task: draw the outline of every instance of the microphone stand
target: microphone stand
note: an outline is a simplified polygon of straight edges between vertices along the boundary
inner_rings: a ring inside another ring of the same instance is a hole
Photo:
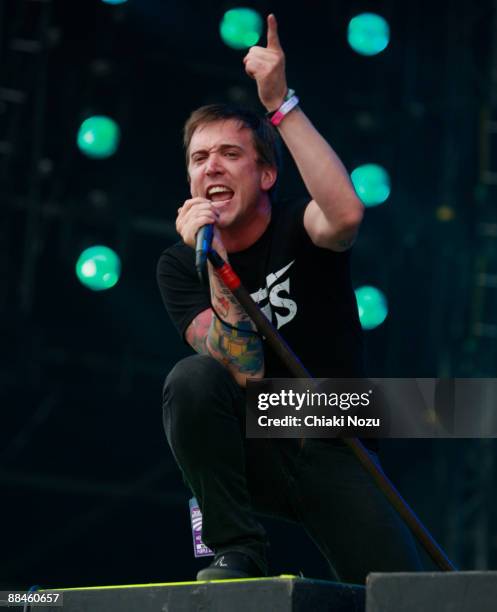
[[[259,333],[263,335],[277,354],[296,378],[313,378],[290,348],[281,335],[261,311],[241,282],[233,269],[212,247],[208,252],[207,257],[217,272],[222,281],[234,296],[254,323]],[[366,448],[358,438],[343,438],[344,442],[352,451],[363,466],[370,474],[380,489],[405,522],[418,541],[438,567],[444,571],[456,571],[456,568],[392,483],[372,459]],[[203,273],[200,278],[206,278],[207,274]],[[303,447],[304,438],[300,443]]]

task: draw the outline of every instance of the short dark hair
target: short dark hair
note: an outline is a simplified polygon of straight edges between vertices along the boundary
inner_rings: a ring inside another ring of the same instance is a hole
[[[192,137],[196,129],[202,126],[213,122],[233,119],[237,121],[244,127],[251,130],[254,146],[258,156],[257,162],[277,168],[278,174],[281,168],[281,146],[278,133],[273,125],[266,119],[249,110],[227,104],[209,104],[201,107],[193,111],[185,123],[183,130],[183,141],[187,168],[189,161],[189,149]],[[274,196],[277,180],[269,193]]]

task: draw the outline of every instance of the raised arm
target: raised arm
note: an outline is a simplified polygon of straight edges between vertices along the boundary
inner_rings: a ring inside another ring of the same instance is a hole
[[[300,108],[296,107],[279,124],[278,129],[296,164],[303,180],[312,199],[305,212],[304,223],[307,233],[316,245],[333,250],[340,251],[345,250],[352,245],[362,219],[364,207],[356,194],[347,172],[342,163],[331,147],[316,129]],[[279,40],[275,15],[270,14],[267,19],[267,47],[252,46],[244,59],[246,73],[256,80],[260,100],[268,112],[273,112],[281,106],[288,91],[285,70],[285,56]]]

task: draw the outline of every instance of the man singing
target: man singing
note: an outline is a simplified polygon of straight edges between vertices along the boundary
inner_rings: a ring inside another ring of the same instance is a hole
[[[362,584],[370,571],[411,571],[421,568],[410,533],[349,449],[339,439],[308,439],[302,449],[295,439],[246,439],[245,434],[245,388],[247,378],[292,377],[209,264],[210,293],[197,277],[194,248],[198,229],[210,223],[214,226],[213,248],[232,266],[256,301],[314,377],[364,377],[361,330],[349,269],[350,251],[363,216],[363,207],[339,158],[301,110],[296,94],[286,86],[285,61],[274,15],[267,16],[267,47],[253,46],[243,60],[246,73],[256,81],[259,98],[269,114],[264,119],[251,112],[222,104],[205,106],[193,112],[183,130],[191,195],[178,210],[176,228],[182,240],[162,253],[158,266],[158,284],[168,313],[183,337],[197,354],[178,362],[166,379],[163,398],[164,424],[168,442],[185,480],[199,502],[203,517],[202,541],[216,553],[212,564],[197,574],[199,580],[253,577],[268,575],[266,533],[254,514],[271,515],[302,525],[328,561],[334,579]],[[284,201],[273,197],[278,176],[277,131],[293,157],[309,195]],[[378,460],[370,442],[370,453]]]

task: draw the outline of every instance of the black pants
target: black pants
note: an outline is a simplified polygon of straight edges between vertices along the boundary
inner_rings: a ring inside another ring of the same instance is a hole
[[[364,583],[367,574],[372,571],[414,571],[422,569],[411,535],[371,478],[348,448],[322,440],[308,439],[302,450],[296,439],[245,439],[245,394],[225,368],[210,356],[195,355],[178,362],[166,379],[164,390],[164,425],[168,441],[185,480],[198,500],[203,516],[203,541],[216,552],[241,551],[250,556],[263,570],[267,570],[265,530],[255,517],[254,512],[283,518],[302,525],[328,561],[333,577],[347,582]]]

